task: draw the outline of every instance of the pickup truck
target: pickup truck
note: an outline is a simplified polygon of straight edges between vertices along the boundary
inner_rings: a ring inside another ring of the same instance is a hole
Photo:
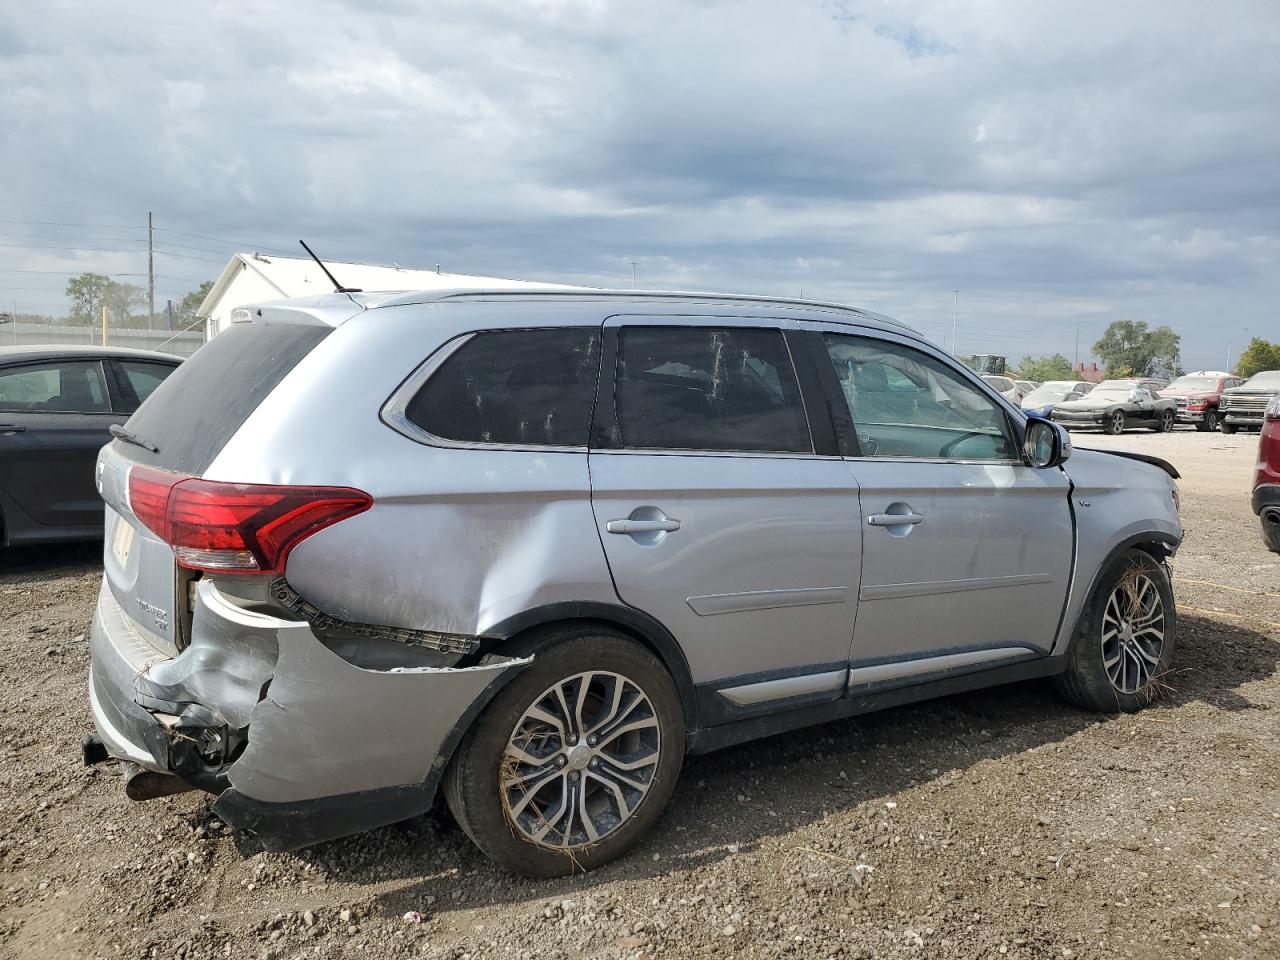
[[[1239,386],[1223,391],[1219,405],[1222,423],[1221,429],[1224,434],[1232,434],[1242,427],[1262,429],[1264,419],[1264,412],[1272,399],[1280,393],[1280,370],[1258,372]]]
[[[1176,422],[1194,424],[1197,430],[1203,432],[1213,432],[1218,429],[1220,421],[1219,403],[1223,391],[1241,385],[1242,379],[1223,371],[1196,371],[1177,378],[1159,392],[1162,397],[1174,399],[1177,404]]]

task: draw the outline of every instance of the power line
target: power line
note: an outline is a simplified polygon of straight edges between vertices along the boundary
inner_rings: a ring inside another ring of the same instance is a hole
[[[74,227],[94,229],[145,229],[145,227],[129,224],[93,224],[27,220],[0,218],[0,222],[5,223],[27,224],[31,225],[65,227]]]

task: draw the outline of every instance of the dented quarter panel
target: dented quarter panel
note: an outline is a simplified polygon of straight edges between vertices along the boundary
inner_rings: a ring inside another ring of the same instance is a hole
[[[386,626],[480,635],[492,625],[536,606],[565,601],[617,602],[592,514],[586,450],[461,449],[432,446],[406,437],[377,419],[384,404],[400,383],[444,343],[465,331],[558,324],[600,325],[608,306],[599,304],[471,304],[421,304],[381,309],[351,318],[322,342],[251,415],[206,472],[206,478],[242,482],[353,485],[374,497],[373,509],[309,537],[291,553],[286,573],[290,585],[325,614]]]
[[[1063,467],[1072,482],[1072,503],[1077,531],[1077,553],[1072,586],[1054,652],[1066,649],[1095,579],[1106,560],[1119,546],[1137,537],[1164,542],[1172,548],[1181,543],[1183,530],[1172,495],[1176,483],[1161,468],[1152,465],[1077,446]]]
[[[280,659],[266,696],[251,712],[249,745],[227,773],[234,790],[256,801],[286,803],[425,782],[435,766],[448,759],[440,752],[459,721],[478,700],[486,700],[504,680],[531,661],[509,660],[463,669],[418,668],[387,672],[363,670],[349,664],[323,646],[306,626],[283,621],[277,632]],[[341,710],[335,710],[334,691],[340,691]]]

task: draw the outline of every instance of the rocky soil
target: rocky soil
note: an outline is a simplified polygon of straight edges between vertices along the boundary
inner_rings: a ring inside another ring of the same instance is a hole
[[[255,958],[420,957],[624,958],[741,957],[1275,958],[1280,949],[1280,557],[1263,550],[1246,494],[1256,436],[1175,435],[1076,436],[1078,446],[1116,445],[1164,456],[1182,468],[1187,541],[1175,565],[1181,617],[1178,652],[1166,699],[1137,716],[1104,717],[1065,707],[1041,682],[1016,685],[863,717],[688,760],[674,803],[649,841],[631,855],[589,876],[540,883],[514,878],[488,864],[443,813],[288,855],[254,854],[211,815],[209,797],[191,793],[138,805],[126,799],[112,772],[80,767],[79,740],[91,728],[86,697],[87,627],[98,584],[98,546],[11,551],[0,563],[0,958]]]

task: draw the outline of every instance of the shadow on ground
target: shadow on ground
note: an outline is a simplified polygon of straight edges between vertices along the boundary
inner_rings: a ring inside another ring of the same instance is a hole
[[[548,881],[516,881],[482,856],[447,816],[438,813],[363,835],[319,845],[296,855],[326,870],[336,881],[356,884],[404,880],[404,885],[377,898],[377,907],[392,917],[435,900],[432,910],[469,909],[517,899],[549,899],[587,895],[600,884],[664,874],[722,859],[730,843],[746,850],[763,840],[817,821],[826,814],[890,796],[924,782],[961,774],[978,763],[1065,739],[1091,726],[1113,722],[1111,717],[1085,712],[1063,703],[1044,680],[1000,687],[887,710],[731,748],[711,755],[687,758],[673,802],[648,839],[630,854],[590,874]],[[1169,711],[1197,699],[1223,710],[1267,709],[1251,702],[1239,688],[1276,673],[1280,644],[1251,629],[1193,616],[1183,616],[1172,677],[1161,701],[1148,709]],[[465,899],[453,900],[461,875],[467,876]]]
[[[103,546],[101,539],[86,542],[16,546],[0,549],[0,580],[41,578],[88,572],[92,569],[101,567]]]

